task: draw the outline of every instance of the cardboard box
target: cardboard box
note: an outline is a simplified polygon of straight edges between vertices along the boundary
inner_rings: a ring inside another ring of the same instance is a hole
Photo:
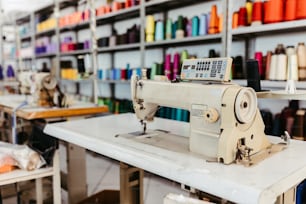
[[[104,190],[100,192],[89,197],[78,203],[79,204],[120,204],[120,191],[118,190]]]

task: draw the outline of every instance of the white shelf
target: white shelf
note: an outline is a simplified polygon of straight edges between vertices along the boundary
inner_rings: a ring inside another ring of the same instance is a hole
[[[14,80],[9,81],[11,80],[1,80],[0,83],[0,87],[7,86],[17,86],[15,87],[19,86],[19,82]]]
[[[276,23],[266,24],[255,26],[238,27],[238,28],[232,30],[232,34],[234,37],[237,36],[246,36],[250,35],[255,36],[262,35],[279,33],[292,32],[301,31],[305,31],[306,27],[306,20],[294,20],[296,21],[291,21]]]
[[[210,35],[198,36],[192,37],[188,37],[180,39],[173,39],[158,41],[150,42],[145,43],[145,46],[149,48],[150,47],[170,46],[184,45],[189,44],[196,44],[201,42],[212,43],[216,41],[221,41],[221,34],[212,34]]]
[[[116,45],[117,46],[107,47],[99,47],[98,49],[98,53],[109,52],[120,51],[133,50],[140,49],[140,43],[132,43],[132,44]]]
[[[76,80],[70,79],[60,79],[61,82],[78,83],[86,83],[91,82],[94,80],[90,78],[85,78],[87,79],[74,79]]]
[[[42,54],[38,54],[34,57],[39,58],[47,58],[56,56],[56,54],[54,53],[46,53]]]
[[[107,23],[111,21],[116,21],[123,20],[128,18],[139,17],[140,15],[140,5],[136,5],[129,8],[121,9],[117,11],[111,12],[107,14],[104,14],[100,16],[96,17],[96,19],[97,25],[101,25]]]
[[[62,52],[61,51],[60,56],[64,56],[75,55],[79,55],[90,54],[91,52],[91,50],[89,49],[85,49],[87,50],[78,50],[74,51]]]
[[[99,83],[107,83],[122,84],[130,84],[130,80],[98,80]]]
[[[286,81],[275,81],[265,80],[261,80],[261,85],[262,89],[272,88],[277,89],[285,89],[286,85]],[[297,81],[296,83],[296,87],[297,89],[306,90],[306,81]],[[240,80],[232,80],[233,83],[236,83],[242,86],[247,86],[247,80],[243,79],[238,79]]]
[[[20,170],[21,169],[13,170],[13,171],[1,174],[0,175],[0,186],[18,182],[20,182],[34,179],[41,178],[51,176],[54,174],[53,167],[49,167],[47,168],[43,168],[32,171]]]
[[[271,91],[261,92],[257,92],[257,96],[258,98],[275,99],[292,100],[306,100],[306,91],[304,90],[297,90],[296,93],[292,94],[287,93],[283,90],[278,90],[280,91]]]

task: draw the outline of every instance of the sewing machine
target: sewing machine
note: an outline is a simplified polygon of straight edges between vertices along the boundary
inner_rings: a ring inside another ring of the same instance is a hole
[[[281,150],[287,145],[281,144],[271,144],[264,132],[264,124],[257,106],[257,96],[253,89],[230,83],[231,58],[216,58],[212,59],[205,59],[185,60],[182,65],[180,82],[160,81],[141,79],[137,76],[133,75],[131,81],[131,92],[134,109],[137,117],[143,126],[142,136],[147,134],[146,122],[153,121],[156,112],[160,106],[173,107],[188,110],[190,111],[190,127],[189,148],[190,152],[198,154],[210,161],[215,161],[227,164],[237,161],[249,165],[255,163],[273,153]]]
[[[39,106],[61,106],[59,107],[67,106],[64,94],[60,91],[59,87],[58,87],[56,78],[49,73],[47,72],[46,72],[21,71],[23,72],[18,73],[18,79],[20,83],[20,90],[21,94],[30,95],[32,96],[32,103]]]

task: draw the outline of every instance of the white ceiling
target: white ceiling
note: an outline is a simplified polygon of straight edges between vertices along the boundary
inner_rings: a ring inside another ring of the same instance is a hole
[[[55,0],[0,0],[2,10],[4,14],[4,16],[2,16],[1,21],[8,23],[12,23],[16,17],[20,15],[24,15],[26,13],[37,10],[52,3]]]
[[[2,7],[5,13],[11,12],[14,11],[14,12],[19,11],[33,11],[38,9],[53,2],[53,0],[1,0],[2,4]]]

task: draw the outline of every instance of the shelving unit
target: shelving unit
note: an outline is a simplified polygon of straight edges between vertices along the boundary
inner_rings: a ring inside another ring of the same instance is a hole
[[[60,78],[59,69],[59,64],[60,58],[65,57],[82,55],[87,54],[91,54],[92,58],[92,64],[94,68],[93,78],[97,76],[96,72],[98,67],[97,60],[97,55],[100,54],[110,53],[112,55],[111,63],[111,67],[114,67],[113,57],[114,53],[140,50],[140,63],[139,67],[145,68],[145,54],[146,50],[161,48],[165,50],[166,47],[174,47],[192,45],[216,43],[222,43],[222,47],[226,47],[225,42],[225,31],[220,34],[210,35],[180,39],[176,39],[160,41],[149,43],[145,43],[145,35],[144,31],[146,14],[162,13],[166,14],[168,11],[179,8],[183,8],[188,2],[188,6],[208,2],[218,2],[218,0],[203,0],[199,1],[193,0],[192,1],[188,0],[177,1],[171,0],[152,0],[147,2],[143,1],[138,5],[99,16],[92,15],[92,18],[86,21],[72,25],[62,27],[58,26],[53,29],[49,29],[39,32],[33,32],[20,37],[20,42],[30,40],[34,42],[38,38],[46,36],[57,36],[58,49],[56,53],[37,54],[31,59],[21,59],[24,60],[32,60],[33,62],[38,59],[49,59],[53,58],[57,60],[57,77]],[[130,44],[126,44],[107,47],[97,47],[97,38],[91,35],[92,43],[92,47],[88,50],[80,50],[69,52],[59,52],[60,34],[71,31],[76,32],[83,29],[90,29],[92,34],[99,26],[110,25],[112,29],[116,22],[134,18],[140,18],[140,42]],[[78,2],[61,2],[55,1],[55,3],[39,10],[27,16],[27,18],[30,22],[34,22],[34,17],[45,12],[53,12],[57,19],[57,26],[60,17],[55,10],[58,9],[58,13],[63,9],[69,6],[77,6]],[[92,13],[95,13],[95,6],[91,0],[87,0],[87,4],[90,5],[90,9]],[[116,83],[108,81],[111,87],[109,87],[113,90]],[[222,3],[223,7],[223,11],[226,15],[226,5]],[[73,80],[71,82],[80,83],[80,80]],[[20,25],[22,19],[17,20]],[[102,83],[103,79],[96,82]],[[226,53],[222,49],[221,53]],[[32,23],[33,28],[36,26]]]
[[[256,26],[240,27],[232,30],[233,39],[241,37],[243,38],[246,37],[253,37],[267,35],[267,34],[271,35],[271,31],[273,34],[280,33],[284,33],[301,31],[305,31],[306,27],[306,20],[293,20],[295,21],[290,21],[277,23],[265,24]]]
[[[227,25],[228,35],[227,39],[228,49],[227,56],[231,56],[231,52],[233,41],[239,41],[243,40],[245,43],[245,54],[244,52],[245,59],[252,58],[255,50],[256,38],[266,36],[271,36],[279,34],[297,33],[298,32],[302,33],[305,32],[306,26],[306,19],[300,20],[287,21],[275,23],[264,24],[255,26],[251,26],[239,27],[235,29],[232,29],[232,15],[234,11],[233,6],[234,4],[238,4],[240,3],[234,0],[229,0],[228,7],[228,12],[229,16]]]
[[[234,41],[244,41],[246,49],[244,55],[246,59],[254,53],[254,45],[256,37],[268,35],[277,33],[300,32],[304,31],[306,27],[306,20],[300,20],[248,27],[240,27],[236,29],[231,29],[231,16],[233,11],[232,6],[235,2],[232,0],[221,1],[217,0],[183,0],[179,1],[171,0],[153,0],[149,1],[144,1],[139,5],[123,9],[100,16],[92,15],[91,19],[77,24],[46,30],[42,32],[34,32],[20,38],[20,41],[24,41],[36,39],[45,36],[57,36],[59,45],[60,40],[60,35],[66,32],[77,32],[80,30],[89,29],[92,35],[92,31],[96,31],[100,26],[109,25],[113,29],[115,23],[131,19],[140,19],[140,43],[127,44],[105,47],[97,47],[97,38],[91,35],[92,43],[92,47],[88,50],[80,50],[69,52],[60,52],[58,47],[57,53],[43,54],[37,55],[31,59],[22,59],[27,61],[36,59],[53,58],[58,60],[56,70],[58,71],[57,75],[60,79],[59,68],[59,64],[60,58],[65,57],[89,54],[92,56],[92,63],[94,73],[92,77],[96,78],[98,68],[97,57],[101,54],[111,54],[111,68],[114,67],[114,53],[133,51],[139,51],[140,62],[139,67],[145,68],[146,58],[145,54],[147,50],[161,49],[164,54],[167,48],[171,48],[179,47],[220,43],[222,51],[220,50],[221,56],[231,56],[231,48]],[[223,32],[216,34],[178,39],[165,40],[152,42],[149,43],[145,41],[145,34],[144,32],[146,15],[160,13],[166,18],[169,11],[203,3],[213,3],[215,2],[222,6],[223,16],[229,18],[224,18],[223,27]],[[58,13],[63,9],[69,6],[77,6],[79,2],[61,2],[55,1],[55,3],[33,13],[37,15],[43,12],[49,12],[58,9]],[[109,83],[113,91],[115,83],[107,80],[97,80],[95,86],[100,83]],[[91,0],[87,0],[91,12],[95,13],[96,8]],[[22,18],[33,21],[32,14]],[[79,84],[82,80],[70,80]],[[271,82],[263,82],[261,86],[266,87],[266,84]],[[60,16],[57,13],[56,17],[58,22]],[[282,82],[274,82],[278,84]]]

